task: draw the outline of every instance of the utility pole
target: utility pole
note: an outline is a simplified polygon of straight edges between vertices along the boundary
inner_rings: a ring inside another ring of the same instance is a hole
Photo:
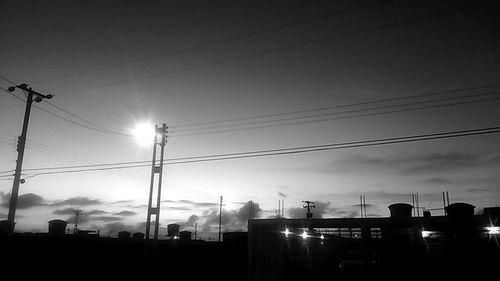
[[[16,88],[23,90],[25,93],[27,98],[22,131],[21,135],[18,139],[17,149],[18,155],[16,163],[16,167],[11,195],[9,204],[8,221],[8,234],[10,235],[13,233],[15,225],[15,216],[19,191],[19,187],[21,180],[21,174],[25,147],[29,120],[31,108],[33,101],[37,103],[41,102],[44,99],[50,99],[54,96],[50,94],[44,95],[33,90],[24,83],[19,85],[10,87],[8,89],[9,92],[14,92]]]
[[[307,219],[311,219],[313,215],[310,211],[311,208],[315,208],[314,202],[310,201],[301,201],[304,202],[303,208],[307,208],[307,211],[306,215]]]
[[[152,166],[151,172],[150,191],[149,195],[147,216],[146,227],[145,241],[146,251],[148,251],[150,235],[151,221],[151,216],[155,214],[154,229],[154,236],[153,238],[156,243],[158,238],[159,226],[160,213],[161,195],[161,190],[163,173],[164,151],[165,146],[166,142],[167,127],[165,123],[163,123],[162,128],[155,124],[155,132],[153,149]],[[158,174],[158,179],[156,204],[153,208],[153,198],[155,178],[155,174]],[[158,144],[160,147],[160,157],[159,166],[156,165],[157,149]],[[160,135],[160,141],[157,140]]]
[[[220,196],[220,206],[219,217],[219,221],[218,238],[218,242],[221,242],[221,226],[222,212],[222,208],[223,196]]]

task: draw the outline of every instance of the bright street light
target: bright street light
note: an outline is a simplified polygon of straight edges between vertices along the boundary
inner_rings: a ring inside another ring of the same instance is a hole
[[[486,231],[487,230],[489,235],[496,235],[500,234],[500,227],[498,226],[489,226],[491,227],[486,227]]]
[[[431,231],[426,231],[424,229],[421,233],[423,239],[424,238],[430,237],[431,233]]]
[[[303,239],[305,239],[309,237],[309,236],[305,230],[302,235],[301,235]]]

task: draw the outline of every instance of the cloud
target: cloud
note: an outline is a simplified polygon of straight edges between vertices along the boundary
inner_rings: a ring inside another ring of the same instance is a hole
[[[452,183],[451,181],[446,179],[442,177],[434,177],[426,179],[423,181],[429,183],[434,184],[448,184]]]
[[[27,209],[38,206],[42,206],[47,205],[44,199],[40,196],[36,194],[32,193],[26,193],[28,194],[23,194],[18,196],[17,203],[17,209]],[[9,208],[10,198],[10,193],[5,194],[1,192],[1,200],[2,202],[0,206],[5,208]]]
[[[465,191],[475,193],[482,192],[489,192],[492,190],[488,188],[470,188]]]
[[[123,218],[118,216],[94,216],[90,219],[93,221],[110,222],[120,221],[124,219]]]
[[[75,214],[76,209],[74,208],[66,208],[64,209],[57,209],[52,212],[53,214],[60,215],[71,215]]]
[[[112,215],[121,216],[133,216],[137,214],[136,212],[130,211],[123,211],[115,213]]]
[[[100,200],[96,199],[91,199],[87,197],[73,197],[68,199],[59,201],[56,202],[51,204],[51,206],[65,206],[70,205],[79,206],[98,205],[103,203]]]
[[[242,207],[237,210],[223,210],[221,217],[221,223],[224,232],[227,231],[246,231],[247,227],[247,223],[248,219],[252,217],[252,213],[254,218],[259,218],[263,211],[257,202],[247,201]],[[218,210],[213,210],[204,212],[205,219],[205,223],[201,227],[200,234],[207,236],[212,233],[217,232],[219,221],[219,214]]]
[[[197,215],[193,214],[186,220],[188,221],[178,223],[182,229],[183,228],[189,227],[197,222],[199,218]]]
[[[211,207],[218,206],[218,203],[212,202],[198,202],[190,200],[165,200],[161,202],[170,203],[187,205],[191,205],[197,207]],[[187,206],[186,208],[188,208]]]
[[[498,155],[493,157],[474,153],[469,153],[458,151],[452,151],[450,152],[434,152],[422,153],[403,157],[396,155],[386,155],[383,157],[372,157],[364,155],[354,154],[349,154],[345,155],[340,159],[331,164],[327,169],[322,168],[322,172],[341,172],[358,171],[362,167],[368,168],[372,171],[376,171],[382,169],[386,169],[393,170],[409,174],[436,173],[440,172],[461,170],[467,168],[473,168],[488,165],[495,165],[500,163]]]
[[[92,211],[87,211],[86,214],[89,215],[98,215],[107,214],[108,212],[101,210],[90,210]]]

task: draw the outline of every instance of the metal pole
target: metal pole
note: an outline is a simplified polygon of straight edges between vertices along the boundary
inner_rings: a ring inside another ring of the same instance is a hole
[[[161,145],[159,170],[158,189],[157,199],[156,210],[156,215],[155,226],[154,239],[156,240],[158,239],[159,223],[160,216],[161,194],[162,181],[163,173],[164,151],[166,140],[166,133],[167,127],[165,123],[163,123],[161,131],[162,137],[161,135],[161,140],[160,147]]]
[[[21,135],[18,139],[18,145],[17,149],[18,151],[18,155],[16,163],[16,167],[11,195],[10,198],[8,217],[8,233],[10,234],[14,232],[15,218],[19,189],[24,153],[29,119],[30,115],[31,107],[33,100],[33,93],[30,91],[26,91],[28,92],[25,111],[22,131]]]
[[[218,238],[218,242],[221,242],[221,224],[222,210],[222,206],[223,196],[220,196],[220,204],[219,221],[219,225]]]
[[[156,162],[156,156],[157,136],[156,132],[158,127],[156,124],[155,128],[155,132],[153,150],[152,166],[151,173],[150,190],[148,202],[147,220],[146,223],[146,236],[145,234],[146,241],[146,245],[148,244],[150,232],[151,217],[152,199],[153,195],[154,179],[154,169]]]

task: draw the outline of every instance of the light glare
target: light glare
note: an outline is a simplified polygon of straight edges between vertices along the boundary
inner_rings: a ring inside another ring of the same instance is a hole
[[[132,130],[132,134],[135,138],[139,145],[144,146],[151,145],[153,141],[153,139],[155,135],[155,129],[153,125],[149,123],[138,123],[134,129]]]
[[[428,237],[432,234],[431,233],[430,231],[426,231],[424,229],[421,233],[423,239],[424,238]]]
[[[305,230],[302,235],[301,235],[303,239],[305,239],[309,237],[309,236]]]
[[[489,235],[496,235],[500,234],[500,227],[496,226],[489,226],[491,227],[486,227],[487,230]]]

